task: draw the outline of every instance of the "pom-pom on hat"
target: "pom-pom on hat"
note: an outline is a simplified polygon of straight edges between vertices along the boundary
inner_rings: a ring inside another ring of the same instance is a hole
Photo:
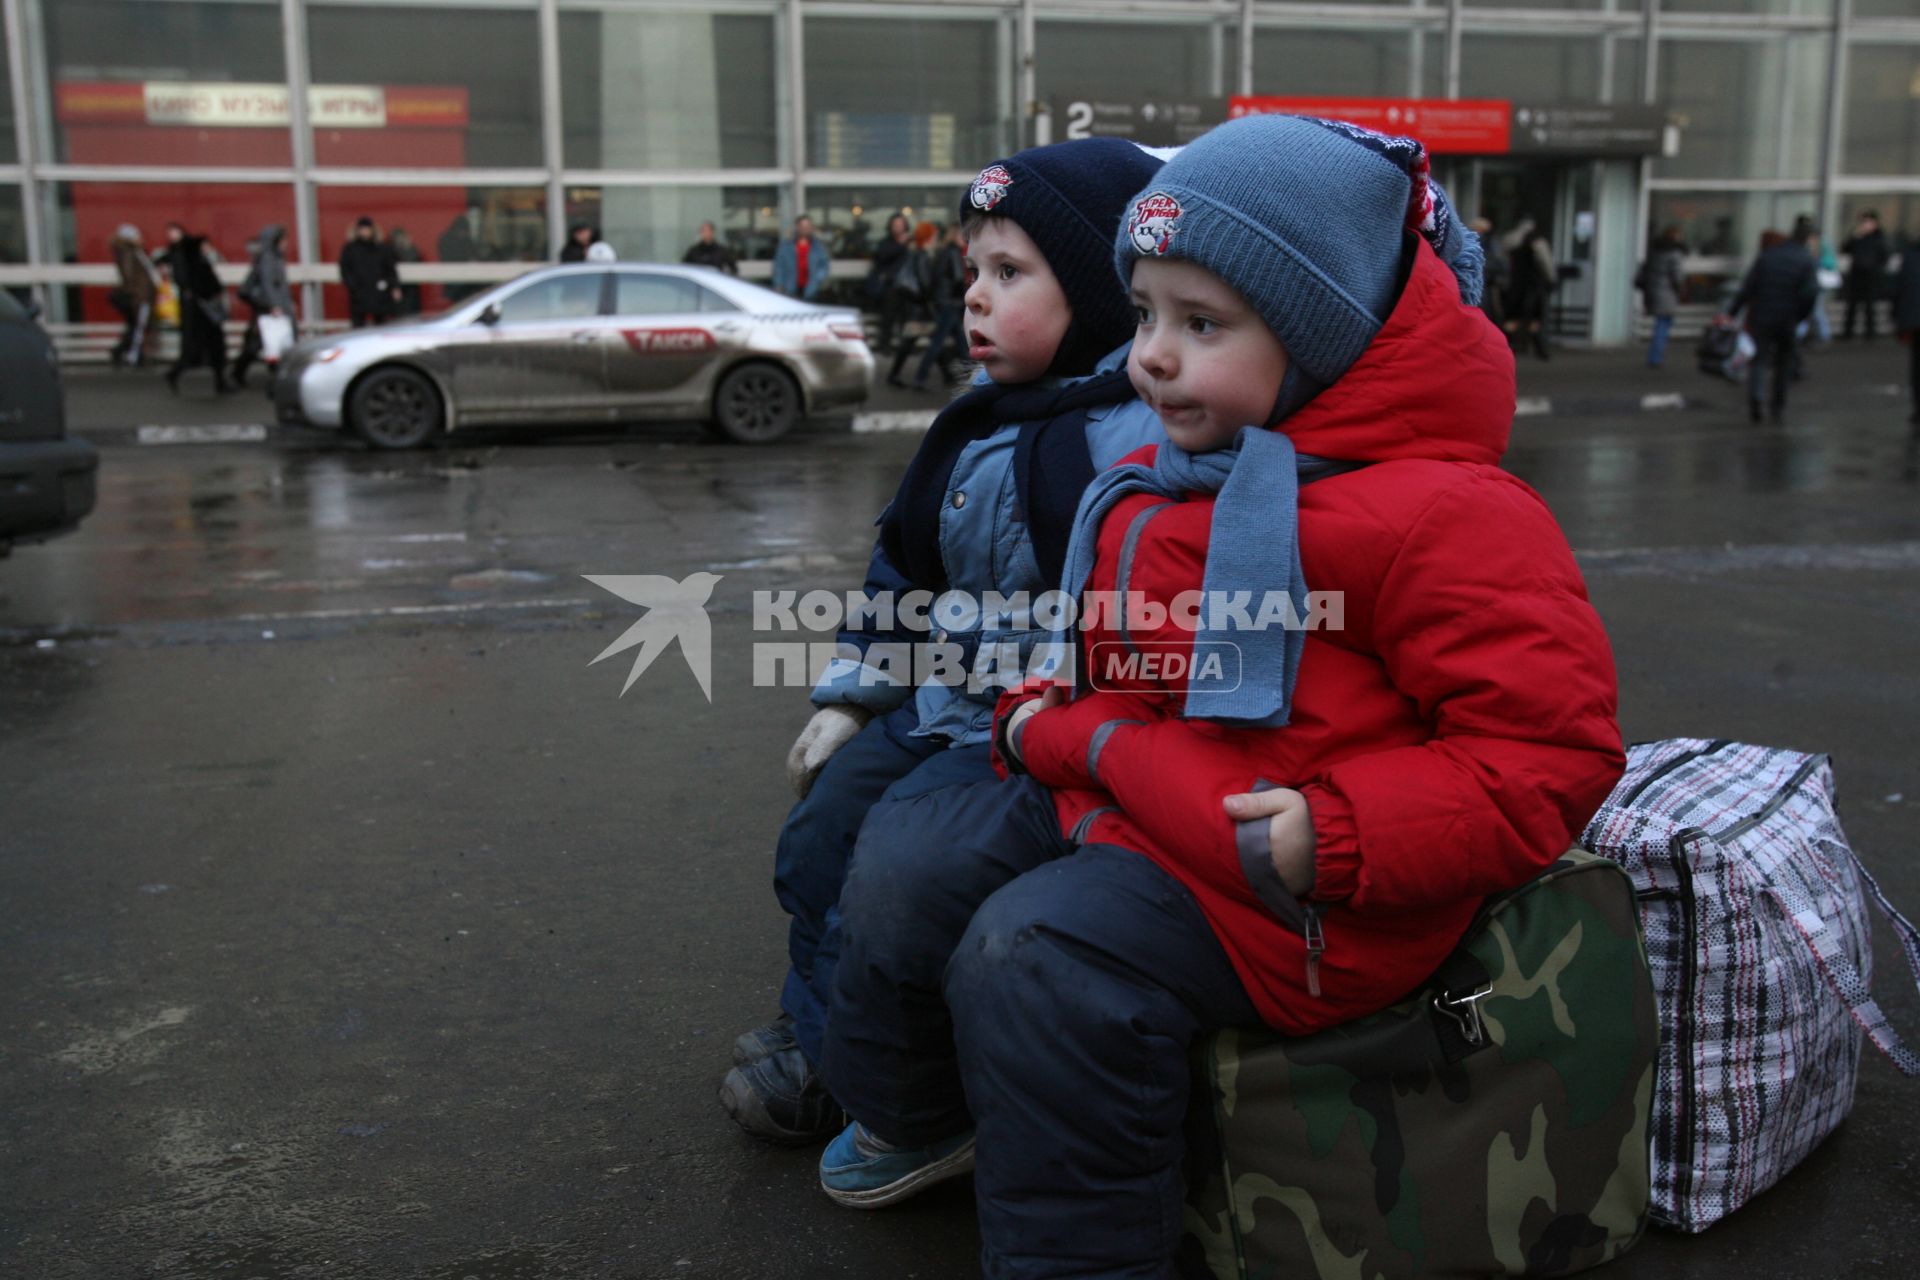
[[[1132,200],[1115,242],[1115,263],[1125,283],[1142,256],[1192,260],[1232,286],[1256,309],[1285,348],[1294,368],[1316,387],[1329,386],[1360,358],[1394,306],[1405,231],[1422,233],[1459,280],[1463,303],[1477,306],[1482,288],[1482,252],[1477,238],[1459,222],[1443,189],[1430,178],[1425,148],[1415,140],[1380,134],[1343,122],[1285,115],[1257,115],[1222,124],[1182,149]],[[1302,396],[1283,385],[1282,410],[1296,407]]]
[[[1030,148],[986,167],[970,185],[958,204],[961,219],[982,215],[1009,217],[1032,239],[1046,259],[1073,310],[1073,319],[1048,372],[1069,377],[1091,372],[1100,358],[1131,339],[1136,324],[1124,283],[1116,283],[1112,271],[1112,240],[1133,195],[1162,168],[1162,161],[1133,143],[1113,138],[1089,138]]]

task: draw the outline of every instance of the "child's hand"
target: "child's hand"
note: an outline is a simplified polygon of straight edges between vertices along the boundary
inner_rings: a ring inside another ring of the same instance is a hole
[[[1279,788],[1260,792],[1231,795],[1224,799],[1225,811],[1236,821],[1249,821],[1264,816],[1269,817],[1269,844],[1273,865],[1289,892],[1301,897],[1311,890],[1314,880],[1316,838],[1308,802],[1298,790]]]
[[[1021,762],[1018,735],[1026,720],[1042,711],[1065,705],[1068,700],[1067,693],[1063,685],[1049,685],[1040,698],[1029,700],[1021,704],[1010,713],[1004,741],[1007,754],[1017,763]]]
[[[797,795],[804,799],[829,759],[861,730],[874,714],[867,709],[848,704],[834,704],[816,711],[790,750],[787,762],[789,780]]]

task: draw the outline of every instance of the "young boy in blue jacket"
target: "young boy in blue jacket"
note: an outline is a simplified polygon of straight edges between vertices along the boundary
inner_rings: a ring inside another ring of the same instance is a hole
[[[1029,149],[985,168],[969,188],[958,210],[969,239],[965,331],[969,354],[987,376],[937,417],[883,515],[865,586],[869,598],[927,590],[937,598],[1038,597],[1057,586],[1080,495],[1096,473],[1140,446],[1166,439],[1158,420],[1134,395],[1125,367],[1134,313],[1111,267],[1112,242],[1129,198],[1159,170],[1160,160],[1124,140],[1088,139]],[[776,847],[775,892],[789,916],[789,959],[778,1020],[739,1036],[719,1097],[728,1114],[753,1136],[790,1145],[825,1140],[846,1124],[817,1071],[838,948],[836,906],[860,824],[874,804],[991,777],[990,742],[998,686],[926,682],[918,687],[845,656],[828,666],[812,693],[817,710],[788,755],[788,773],[801,799],[789,814]],[[842,631],[838,640],[865,657],[879,644],[936,642],[957,647],[971,673],[978,654],[1017,651],[1024,665],[1053,635],[1004,614],[980,617],[977,629],[926,634],[904,628]]]

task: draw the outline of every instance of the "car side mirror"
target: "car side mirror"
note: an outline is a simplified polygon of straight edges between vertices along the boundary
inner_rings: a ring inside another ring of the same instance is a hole
[[[477,323],[487,326],[493,326],[501,320],[501,312],[497,304],[489,303],[477,317]]]

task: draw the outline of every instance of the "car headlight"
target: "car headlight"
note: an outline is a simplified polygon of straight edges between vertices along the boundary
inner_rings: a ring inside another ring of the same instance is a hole
[[[345,354],[345,347],[334,347],[321,352],[314,357],[314,363],[331,363]]]

